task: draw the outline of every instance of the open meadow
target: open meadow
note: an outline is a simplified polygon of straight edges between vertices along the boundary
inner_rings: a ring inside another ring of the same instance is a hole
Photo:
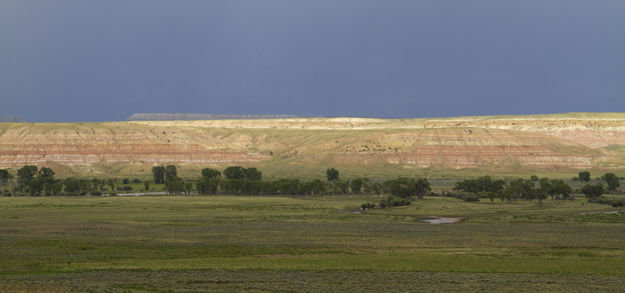
[[[494,201],[466,202],[453,198],[427,196],[409,206],[361,211],[361,203],[380,201],[376,195],[354,194],[347,196],[273,197],[215,196],[41,197],[0,197],[0,291],[88,291],[99,292],[152,291],[283,292],[442,291],[620,291],[625,285],[625,213],[594,213],[618,210],[607,205],[596,204],[580,198],[574,201],[559,200],[502,202]],[[431,216],[461,218],[457,223],[435,225],[423,222]]]

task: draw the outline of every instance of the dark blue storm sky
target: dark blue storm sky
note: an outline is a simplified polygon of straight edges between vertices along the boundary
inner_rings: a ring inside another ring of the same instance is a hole
[[[232,114],[288,114],[330,116],[421,117],[470,115],[578,112],[625,112],[625,1],[621,0],[475,0],[378,0],[197,0],[164,1],[152,0],[0,0],[0,115],[18,116],[30,121],[101,121],[120,120],[135,112],[219,113]]]

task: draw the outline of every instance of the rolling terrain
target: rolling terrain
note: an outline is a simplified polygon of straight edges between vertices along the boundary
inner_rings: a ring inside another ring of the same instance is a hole
[[[369,193],[347,196],[168,196],[0,197],[0,218],[5,224],[0,227],[0,292],[408,292],[622,292],[625,285],[625,233],[625,214],[605,205],[590,203],[585,199],[559,200],[503,202],[497,201],[466,202],[453,198],[429,196],[408,206],[382,209],[359,210],[360,203],[380,200],[378,196]],[[433,215],[461,218],[458,223],[434,225],[423,221]]]
[[[510,174],[528,172],[572,172],[582,169],[619,169],[625,166],[625,113],[568,113],[553,115],[465,117],[420,119],[332,118],[305,118],[175,121],[134,121],[91,123],[0,123],[0,167],[13,169],[26,164],[53,166],[60,174],[90,176],[128,174],[149,176],[151,166],[158,164],[176,164],[191,172],[206,166],[222,167],[236,164],[261,167],[268,176],[320,177],[328,166],[338,167],[353,175],[366,173],[370,176],[397,175],[409,172],[502,172]]]

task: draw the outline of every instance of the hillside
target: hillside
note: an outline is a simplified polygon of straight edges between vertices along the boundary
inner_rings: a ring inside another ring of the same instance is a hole
[[[62,174],[77,174],[85,176],[108,175],[148,175],[152,165],[174,163],[191,173],[204,166],[220,167],[236,164],[262,167],[268,176],[320,177],[328,166],[341,167],[350,175],[386,176],[422,172],[452,173],[456,172],[493,172],[511,174],[529,172],[574,172],[580,169],[622,169],[625,165],[625,113],[571,113],[554,115],[464,117],[425,119],[319,118],[252,119],[244,120],[160,121],[136,121],[93,123],[0,123],[0,167],[13,168],[26,164],[55,166]]]

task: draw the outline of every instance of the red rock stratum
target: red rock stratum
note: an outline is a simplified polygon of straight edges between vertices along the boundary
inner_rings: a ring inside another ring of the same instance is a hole
[[[15,167],[27,164],[64,166],[70,169],[100,172],[113,172],[112,166],[131,165],[144,170],[154,164],[177,164],[198,166],[215,165],[222,166],[236,164],[269,166],[273,164],[298,168],[304,166],[350,166],[356,168],[371,168],[377,165],[460,168],[499,167],[558,168],[619,168],[623,166],[625,139],[625,114],[615,113],[598,114],[573,113],[554,115],[465,117],[434,119],[307,118],[247,120],[173,121],[146,121],[91,123],[0,123],[0,167]]]

